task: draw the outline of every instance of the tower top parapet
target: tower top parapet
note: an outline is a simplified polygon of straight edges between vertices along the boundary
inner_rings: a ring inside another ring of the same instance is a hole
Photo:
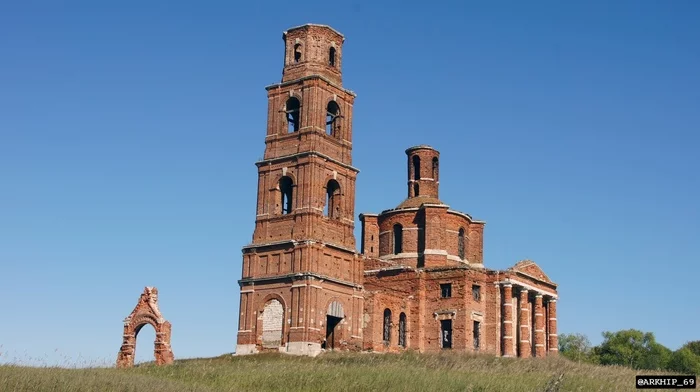
[[[321,76],[342,87],[342,74],[341,70],[342,60],[342,48],[345,38],[340,32],[326,25],[308,23],[300,26],[294,27],[284,31],[282,38],[285,44],[284,71],[283,71],[282,83],[289,81],[311,76]]]

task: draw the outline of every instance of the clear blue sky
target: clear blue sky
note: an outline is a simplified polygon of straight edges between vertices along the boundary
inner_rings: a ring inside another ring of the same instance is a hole
[[[162,313],[173,323],[172,347],[177,358],[218,355],[235,350],[242,248],[251,238],[254,226],[257,174],[254,162],[263,155],[267,109],[265,86],[281,80],[284,29],[306,23],[328,24],[345,34],[344,85],[358,94],[354,115],[354,163],[359,169],[356,214],[392,208],[405,198],[405,147],[428,143],[441,151],[441,198],[453,207],[485,221],[485,265],[500,270],[528,257],[536,262],[560,285],[559,332],[585,334],[597,345],[601,332],[632,328],[653,332],[661,343],[674,350],[688,340],[699,339],[700,312],[695,279],[700,273],[700,135],[700,4],[695,1],[618,1],[583,2],[307,2],[151,1],[145,2],[39,1],[3,2],[0,9],[0,364],[19,359],[29,363],[114,363],[121,342],[122,320],[132,309],[145,285],[159,287]],[[137,361],[152,360],[152,328],[145,328],[138,340]]]

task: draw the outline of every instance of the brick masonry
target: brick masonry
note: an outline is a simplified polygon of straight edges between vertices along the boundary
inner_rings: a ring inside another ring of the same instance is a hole
[[[154,344],[154,356],[156,365],[165,365],[172,364],[174,360],[174,356],[170,345],[171,335],[171,324],[163,318],[158,305],[158,290],[154,287],[145,287],[144,291],[141,295],[137,304],[134,309],[124,321],[123,342],[119,352],[116,364],[118,368],[126,368],[133,367],[136,347],[136,341],[139,331],[146,325],[150,325],[155,329],[156,337]]]
[[[258,162],[258,183],[255,226],[251,243],[243,248],[243,257],[237,354],[250,354],[272,349],[292,354],[316,355],[324,350],[360,350],[384,352],[457,350],[484,352],[502,356],[540,357],[556,353],[556,313],[557,285],[531,260],[524,260],[501,272],[484,267],[483,241],[485,222],[450,207],[440,199],[440,153],[426,144],[407,148],[407,198],[392,209],[359,215],[362,237],[357,252],[354,234],[355,182],[359,170],[352,166],[352,110],[356,95],[342,86],[342,34],[327,26],[309,24],[290,29],[283,34],[285,63],[281,82],[268,86],[268,121],[263,159]]]

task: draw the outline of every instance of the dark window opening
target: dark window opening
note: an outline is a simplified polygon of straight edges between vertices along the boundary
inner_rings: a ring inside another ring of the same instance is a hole
[[[333,67],[335,66],[336,58],[336,49],[333,47],[331,47],[329,51],[329,65]]]
[[[418,180],[421,178],[420,175],[420,157],[416,155],[414,155],[412,159],[413,168],[414,176],[413,174],[414,180]]]
[[[438,158],[436,157],[435,156],[432,160],[432,178],[436,181],[438,181],[438,174],[439,176],[438,169]]]
[[[301,44],[296,44],[294,47],[294,62],[297,63],[301,61],[302,54],[301,53]]]
[[[399,322],[399,340],[398,345],[401,347],[406,347],[406,317],[405,313],[401,313],[400,315]]]
[[[388,345],[390,341],[391,335],[391,312],[389,309],[385,309],[384,314],[383,335],[383,340],[384,344]]]
[[[296,97],[292,97],[287,100],[285,107],[285,110],[287,118],[288,128],[288,132],[290,133],[298,131],[300,126],[300,102]]]
[[[339,136],[337,133],[339,123],[337,120],[340,114],[340,109],[338,105],[335,101],[330,101],[327,106],[326,125],[326,134],[334,136]]]
[[[340,214],[340,187],[337,181],[332,179],[327,183],[326,190],[326,202],[324,208],[324,215],[328,217],[338,218]]]
[[[395,224],[393,228],[394,244],[394,254],[397,254],[402,253],[402,226],[399,224]]]
[[[452,320],[448,319],[448,320],[440,320],[441,328],[441,345],[443,349],[452,349]]]
[[[452,285],[449,283],[445,283],[447,284],[440,284],[441,293],[441,297],[444,298],[450,298],[451,296],[451,289]]]
[[[479,350],[480,346],[480,322],[478,321],[474,321],[473,324],[473,345],[475,350]]]
[[[465,259],[465,230],[462,228],[460,228],[458,236],[458,254],[460,259],[463,260]]]
[[[480,301],[480,286],[476,285],[473,285],[472,288],[473,299],[478,302]]]
[[[419,185],[418,183],[414,183],[413,186],[414,193],[414,197],[418,197],[419,195]]]
[[[287,214],[291,212],[292,210],[293,183],[290,177],[285,176],[280,179],[279,184],[279,188],[281,195],[282,214]]]

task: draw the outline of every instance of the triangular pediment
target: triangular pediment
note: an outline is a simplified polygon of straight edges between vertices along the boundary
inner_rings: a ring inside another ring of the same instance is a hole
[[[517,263],[509,269],[518,272],[536,279],[548,283],[553,283],[551,280],[538,265],[534,262],[530,260],[522,260]]]

